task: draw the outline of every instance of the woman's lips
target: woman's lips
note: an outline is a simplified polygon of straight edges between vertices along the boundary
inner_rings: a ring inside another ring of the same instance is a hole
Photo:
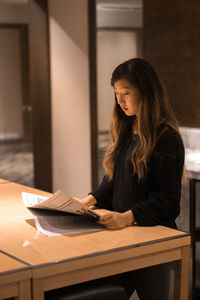
[[[120,107],[123,109],[121,110],[127,111],[129,109],[125,107]]]

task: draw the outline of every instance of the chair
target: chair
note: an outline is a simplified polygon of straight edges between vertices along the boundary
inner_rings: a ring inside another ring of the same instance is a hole
[[[76,285],[55,290],[51,291],[45,293],[45,300],[108,300],[106,299],[113,300],[127,300],[129,299],[124,288],[116,283],[88,282]]]

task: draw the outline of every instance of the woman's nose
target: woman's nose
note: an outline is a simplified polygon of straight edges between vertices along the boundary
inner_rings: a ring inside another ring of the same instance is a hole
[[[122,95],[118,95],[117,99],[118,97],[118,102],[119,104],[124,103],[124,100]]]

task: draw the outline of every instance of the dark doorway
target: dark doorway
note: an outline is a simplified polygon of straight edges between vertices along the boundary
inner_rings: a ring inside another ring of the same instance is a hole
[[[30,186],[34,186],[34,178],[32,136],[31,114],[32,110],[29,97],[29,85],[28,34],[28,25],[10,24],[1,24],[0,27],[0,82],[0,154],[1,158],[0,169],[0,177]]]
[[[22,10],[26,12],[25,23],[23,17],[22,24],[14,23],[11,18],[12,12],[12,8],[9,3],[9,20],[0,21],[0,42],[1,46],[0,61],[0,157],[0,177],[16,182],[42,189],[51,192],[52,188],[52,170],[51,147],[51,114],[50,89],[49,39],[48,18],[48,0],[28,0]],[[20,2],[15,1],[15,6],[14,11],[20,11]],[[8,3],[5,2],[5,6],[1,5],[1,9],[8,10]]]

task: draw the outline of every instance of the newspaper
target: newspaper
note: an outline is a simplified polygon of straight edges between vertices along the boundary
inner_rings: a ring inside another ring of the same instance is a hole
[[[67,234],[72,234],[82,232],[94,231],[103,229],[102,225],[99,224],[95,221],[99,219],[100,215],[95,212],[86,206],[82,204],[77,200],[68,195],[61,190],[59,190],[54,194],[50,197],[46,197],[34,194],[22,192],[22,197],[24,204],[34,216],[36,227],[39,231],[48,236],[51,236]]]

